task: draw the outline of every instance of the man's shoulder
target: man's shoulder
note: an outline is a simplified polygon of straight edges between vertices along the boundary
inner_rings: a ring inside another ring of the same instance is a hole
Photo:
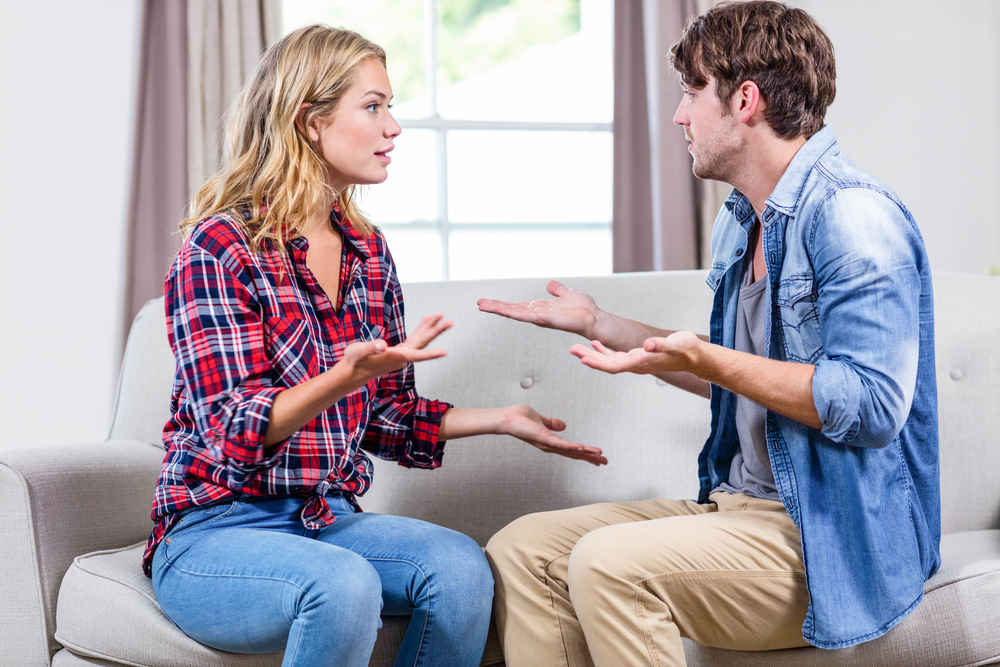
[[[910,218],[909,211],[896,192],[881,180],[859,167],[836,147],[822,156],[816,163],[807,179],[799,205],[800,217],[808,222],[814,222],[825,214],[854,206],[865,207],[874,202],[883,203],[890,209],[897,208],[904,217]]]

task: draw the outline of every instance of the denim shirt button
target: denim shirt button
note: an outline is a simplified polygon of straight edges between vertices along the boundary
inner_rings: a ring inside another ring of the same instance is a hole
[[[744,253],[744,249],[740,248],[738,248],[735,253],[736,257],[741,257]]]

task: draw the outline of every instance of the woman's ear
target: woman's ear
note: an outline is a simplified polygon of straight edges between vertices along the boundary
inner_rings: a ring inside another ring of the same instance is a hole
[[[307,103],[302,103],[297,111],[295,119],[295,123],[300,132],[306,135],[309,140],[314,143],[319,141],[319,132],[316,127],[315,119],[313,119],[307,124],[305,120],[305,112],[311,105]]]

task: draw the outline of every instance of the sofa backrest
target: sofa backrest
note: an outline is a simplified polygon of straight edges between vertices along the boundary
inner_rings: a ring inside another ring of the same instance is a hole
[[[465,407],[491,407],[523,402],[568,422],[567,437],[604,448],[610,464],[599,469],[584,463],[548,455],[508,437],[482,436],[448,443],[441,469],[433,471],[403,469],[389,462],[377,461],[373,488],[360,502],[366,510],[415,516],[468,533],[481,542],[513,518],[526,513],[599,501],[653,497],[692,497],[697,491],[696,457],[710,428],[708,402],[649,377],[601,374],[585,368],[567,352],[577,338],[561,332],[543,330],[478,312],[474,302],[481,296],[520,301],[546,297],[543,279],[411,283],[404,287],[407,321],[412,325],[427,313],[442,312],[456,324],[440,341],[449,356],[416,366],[417,387],[421,394]],[[936,332],[941,444],[942,518],[944,532],[1000,526],[1000,441],[1000,352],[999,278],[959,274],[935,274]],[[132,327],[123,364],[111,438],[142,440],[158,447],[175,367],[165,334],[162,298],[145,305]],[[663,327],[706,332],[711,302],[703,271],[675,271],[567,279],[567,285],[589,292],[609,311]]]

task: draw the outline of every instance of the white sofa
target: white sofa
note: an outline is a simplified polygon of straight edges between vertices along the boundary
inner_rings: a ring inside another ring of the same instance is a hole
[[[480,295],[517,300],[543,297],[544,280],[520,280],[413,284],[405,287],[407,317],[413,323],[423,314],[443,311],[456,325],[441,341],[450,356],[417,366],[420,393],[469,407],[525,402],[567,421],[569,437],[603,447],[611,463],[602,469],[545,454],[509,438],[481,437],[449,443],[441,470],[409,470],[378,461],[373,490],[360,501],[366,510],[413,515],[464,531],[482,543],[507,522],[522,514],[608,499],[693,496],[696,492],[696,456],[709,430],[709,402],[646,377],[605,375],[583,368],[567,351],[575,338],[479,313],[474,304]],[[149,529],[150,494],[161,461],[160,430],[165,420],[173,365],[164,330],[161,299],[146,305],[133,324],[124,358],[111,433],[106,441],[43,449],[3,447],[0,453],[0,665],[279,665],[281,655],[241,656],[211,650],[186,637],[159,612],[149,580],[140,572],[139,557]],[[1000,277],[936,274],[937,363],[940,409],[943,567],[926,586],[927,596],[914,614],[881,639],[835,653],[809,648],[763,653],[736,653],[687,645],[690,665],[979,665],[1000,659],[1000,287]],[[570,285],[588,291],[608,310],[667,327],[706,331],[711,299],[702,271],[635,274],[567,280]],[[371,664],[391,664],[405,622],[386,618]],[[487,662],[500,660],[494,637],[487,649]]]

